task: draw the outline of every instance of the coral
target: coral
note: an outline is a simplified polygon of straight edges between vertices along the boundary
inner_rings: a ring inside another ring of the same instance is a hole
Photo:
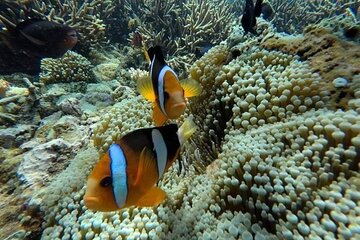
[[[106,42],[105,31],[106,27],[103,21],[111,15],[115,7],[115,1],[109,0],[83,0],[79,1],[75,0],[64,0],[66,1],[48,0],[41,1],[37,0],[29,1],[25,3],[18,1],[5,0],[4,4],[8,7],[6,12],[1,12],[2,17],[15,24],[22,20],[26,19],[28,17],[34,17],[66,24],[74,28],[78,31],[80,38],[87,41],[80,41],[84,48],[87,46],[94,46]]]
[[[358,169],[359,157],[357,152],[359,148],[359,118],[357,112],[334,112],[326,110],[311,111],[289,118],[282,122],[262,126],[242,133],[238,130],[232,130],[225,138],[221,153],[216,161],[209,167],[208,175],[199,176],[192,180],[188,190],[184,196],[181,208],[167,215],[165,219],[173,235],[169,235],[175,239],[206,238],[216,239],[224,236],[228,239],[236,239],[240,237],[262,235],[276,239],[288,239],[298,236],[312,236],[323,237],[331,231],[334,238],[357,236],[359,227],[356,220],[360,214],[353,208],[357,206],[359,186],[357,180],[359,176]]]
[[[172,239],[216,239],[223,238],[232,239],[258,237],[273,239],[287,239],[304,236],[321,238],[328,234],[335,238],[350,238],[359,234],[357,203],[359,199],[358,169],[360,144],[359,117],[355,111],[335,112],[327,110],[310,111],[296,115],[274,124],[266,124],[243,133],[238,130],[232,130],[225,138],[221,153],[216,161],[208,166],[207,172],[198,176],[177,176],[171,169],[166,175],[159,185],[168,192],[169,199],[157,208],[151,209],[132,208],[110,213],[93,212],[86,209],[81,199],[85,189],[80,189],[86,178],[77,173],[75,181],[72,174],[78,168],[88,172],[90,167],[85,170],[81,164],[89,165],[88,159],[97,158],[91,154],[74,159],[73,163],[77,168],[69,167],[50,189],[56,194],[46,194],[46,198],[55,198],[45,204],[43,208],[47,210],[47,225],[53,225],[43,230],[43,239],[59,237],[75,239],[83,238],[92,239],[98,237],[121,237],[127,239],[139,238]],[[66,189],[61,181],[69,180],[70,175],[71,183],[67,182]]]
[[[4,149],[0,147],[0,189],[1,208],[0,215],[0,238],[5,240],[8,236],[13,235],[13,238],[8,239],[12,239],[19,234],[22,228],[20,223],[18,219],[18,216],[21,211],[22,206],[22,202],[17,198],[22,192],[16,189],[19,184],[16,178],[16,171],[18,166],[22,160],[22,156],[20,148]]]
[[[28,124],[30,121],[32,124],[34,119],[35,121],[34,114],[35,116],[33,105],[36,100],[38,100],[38,96],[39,88],[33,85],[28,78],[22,78],[20,83],[26,87],[17,87],[13,85],[15,84],[10,85],[6,80],[1,81],[0,79],[0,84],[3,84],[0,87],[0,91],[4,90],[0,100],[0,123],[7,126],[16,124],[17,123],[24,123]]]
[[[124,135],[129,132],[136,129],[146,127],[150,127],[152,122],[151,113],[151,104],[145,100],[142,96],[137,96],[131,99],[126,98],[116,104],[112,107],[106,108],[102,110],[103,114],[101,119],[97,125],[94,130],[94,145],[102,152],[106,151],[109,146],[115,141],[119,139]]]
[[[117,74],[117,70],[119,66],[119,63],[116,59],[115,61],[106,63],[104,63],[97,65],[94,69],[94,73],[96,77],[102,81],[109,81],[115,79]]]
[[[66,169],[55,177],[50,185],[32,198],[28,205],[34,209],[38,207],[44,215],[42,239],[108,239],[286,239],[321,238],[342,239],[358,238],[360,233],[359,186],[360,133],[359,100],[347,101],[347,110],[336,110],[325,84],[344,88],[349,82],[336,78],[321,84],[323,76],[313,71],[310,59],[306,60],[291,52],[286,53],[275,50],[266,50],[262,44],[274,35],[271,28],[265,28],[261,36],[243,36],[231,38],[225,43],[214,47],[190,67],[190,77],[198,81],[204,87],[201,95],[189,101],[189,109],[183,117],[192,113],[199,127],[191,142],[185,145],[179,161],[193,164],[183,171],[175,163],[157,184],[167,192],[168,197],[160,206],[152,208],[130,208],[108,213],[94,212],[85,207],[82,199],[87,176],[102,152],[106,151],[110,144],[134,129],[151,126],[151,104],[128,87],[121,85],[113,95],[119,102],[98,112],[100,118],[93,130],[93,141],[74,158]],[[360,94],[360,75],[352,76],[351,86],[356,97]],[[132,78],[147,77],[146,72],[132,69]],[[205,172],[198,172],[194,161],[188,158],[193,158],[206,166]],[[30,216],[21,216],[23,223]]]
[[[352,216],[357,216],[357,212],[349,212],[349,209],[335,203],[355,205],[358,200],[353,194],[359,190],[360,184],[348,185],[346,181],[354,182],[359,178],[358,169],[359,157],[357,151],[359,147],[359,132],[358,128],[359,120],[358,114],[354,111],[344,112],[334,112],[326,110],[319,110],[292,117],[281,123],[272,124],[248,131],[244,136],[237,130],[233,131],[226,137],[227,141],[223,147],[223,151],[220,155],[222,169],[216,173],[222,198],[218,203],[223,208],[234,210],[235,209],[249,212],[256,218],[255,222],[263,222],[268,231],[275,233],[281,238],[288,238],[289,234],[293,235],[300,234],[304,236],[313,234],[321,237],[323,233],[327,231],[329,226],[325,221],[331,215],[336,215],[331,217],[335,222],[333,232],[338,228],[337,237],[346,236],[339,230],[343,227],[337,216],[341,216],[345,214],[350,218],[346,221],[347,227],[355,223],[355,218],[350,220]],[[283,226],[274,225],[278,223]]]
[[[352,86],[354,85],[353,80],[354,76],[360,74],[360,49],[359,45],[353,42],[342,39],[338,32],[342,33],[342,31],[333,31],[336,29],[344,29],[344,22],[341,17],[338,22],[333,22],[329,25],[326,21],[321,22],[315,25],[311,25],[305,29],[303,36],[299,36],[295,38],[277,34],[265,40],[261,45],[268,49],[276,49],[293,54],[297,54],[303,59],[308,60],[312,71],[320,74],[322,80],[319,84],[319,88],[327,92],[333,101],[332,105],[342,108],[347,109],[348,105],[348,101],[354,98],[355,90]],[[348,85],[341,87],[336,87],[332,82],[339,77],[343,78],[348,81]]]
[[[79,147],[78,144],[72,144],[62,139],[55,139],[46,143],[36,146],[32,150],[25,154],[24,158],[19,167],[17,173],[20,180],[33,189],[39,189],[42,187],[47,185],[52,179],[52,175],[55,175],[65,169],[69,163],[68,159],[72,157],[72,151]]]
[[[289,33],[301,33],[305,27],[309,24],[313,23],[317,23],[324,19],[333,17],[339,14],[346,13],[350,7],[357,9],[360,5],[359,0],[321,0],[309,1],[293,0],[289,1],[285,0],[269,0],[275,12],[274,19],[272,19],[273,24],[275,25],[278,31],[283,31]]]
[[[41,67],[40,80],[45,84],[57,83],[66,82],[80,82],[78,81],[86,82],[90,82],[95,80],[92,72],[92,66],[90,62],[84,57],[77,53],[70,51],[68,51],[62,58],[58,59],[46,58],[41,60]]]
[[[143,36],[147,46],[158,45],[162,45],[170,57],[167,57],[169,64],[175,67],[183,69],[189,67],[195,56],[195,49],[199,47],[217,44],[228,36],[231,27],[228,23],[233,21],[233,16],[230,5],[227,1],[221,0],[210,1],[190,0],[182,2],[170,0],[164,1],[153,0],[149,1],[140,0],[138,1],[132,1],[124,0],[125,8],[127,11],[127,15],[139,20],[138,30]]]
[[[2,79],[0,79],[0,97],[4,97],[5,95],[6,90],[8,89],[10,85],[6,80]]]
[[[321,100],[324,94],[318,89],[320,79],[317,74],[312,74],[311,70],[307,63],[302,61],[297,57],[279,52],[263,50],[255,46],[248,48],[253,42],[251,41],[234,48],[240,51],[240,56],[226,64],[227,56],[232,54],[225,46],[219,46],[212,49],[203,57],[196,62],[190,70],[191,77],[201,83],[204,90],[202,95],[192,101],[190,107],[198,122],[202,125],[203,133],[202,137],[220,145],[222,137],[232,129],[239,129],[243,132],[268,123],[273,123],[298,113],[304,112],[314,107],[321,107],[325,104]]]

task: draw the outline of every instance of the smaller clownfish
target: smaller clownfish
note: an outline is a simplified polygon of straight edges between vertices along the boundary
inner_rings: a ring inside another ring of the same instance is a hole
[[[179,154],[181,145],[195,132],[196,127],[192,119],[186,119],[180,128],[175,124],[158,127],[138,129],[124,136],[118,141],[110,146],[108,151],[102,155],[99,161],[88,178],[86,192],[84,198],[84,203],[87,208],[99,211],[112,211],[132,206],[145,207],[152,207],[161,203],[166,197],[166,193],[155,185],[156,183],[174,162]]]
[[[139,92],[147,99],[153,102],[153,119],[157,127],[158,126],[162,126],[169,119],[177,119],[183,114],[186,108],[186,103],[185,98],[196,96],[201,93],[201,88],[199,83],[194,80],[187,79],[180,82],[176,73],[166,63],[162,52],[160,46],[156,46],[149,49],[148,50],[146,58],[150,60],[150,78],[139,78],[137,84]]]

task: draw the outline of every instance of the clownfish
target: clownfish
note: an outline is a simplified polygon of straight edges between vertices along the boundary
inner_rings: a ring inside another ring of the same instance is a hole
[[[157,126],[161,126],[169,119],[177,119],[183,114],[186,108],[186,103],[185,98],[196,96],[201,93],[201,88],[199,83],[194,80],[187,79],[180,82],[176,73],[166,63],[162,52],[160,46],[156,46],[148,49],[146,57],[150,62],[150,78],[139,78],[137,82],[138,91],[147,99],[153,102],[153,119],[156,125]]]
[[[112,211],[132,206],[145,207],[151,207],[156,206],[162,202],[166,197],[166,193],[161,189],[155,186],[156,183],[174,162],[179,154],[181,145],[195,132],[196,127],[192,119],[187,118],[180,128],[175,124],[170,124],[165,126],[139,129],[125,135],[118,141],[110,146],[108,151],[102,155],[99,161],[89,176],[87,183],[86,192],[83,199],[86,207],[93,210],[102,211]]]

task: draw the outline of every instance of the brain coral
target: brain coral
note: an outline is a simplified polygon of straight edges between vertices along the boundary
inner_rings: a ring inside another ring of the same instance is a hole
[[[204,87],[203,94],[190,102],[190,108],[196,119],[200,133],[194,136],[194,142],[205,145],[198,148],[197,158],[208,163],[201,149],[211,149],[216,153],[212,162],[202,174],[191,171],[179,174],[176,164],[168,171],[158,185],[168,193],[168,198],[160,206],[152,208],[131,208],[109,213],[94,212],[85,208],[82,199],[86,175],[98,157],[95,150],[90,147],[88,154],[81,153],[44,193],[48,196],[53,192],[58,193],[42,199],[45,216],[43,239],[305,239],[355,239],[360,237],[360,186],[359,182],[360,136],[360,119],[357,104],[349,105],[348,110],[335,111],[327,91],[319,87],[321,76],[313,73],[307,62],[294,55],[262,49],[259,45],[259,39],[248,38],[230,49],[225,45],[217,46],[195,63],[191,69],[191,77],[199,81]],[[151,122],[150,104],[141,97],[130,94],[129,98],[121,98],[119,103],[101,113],[102,118],[94,131],[94,144],[101,151],[105,151],[111,142],[135,128],[149,126]]]

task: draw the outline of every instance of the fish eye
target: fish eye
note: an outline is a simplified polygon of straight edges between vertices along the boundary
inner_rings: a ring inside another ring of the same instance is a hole
[[[169,93],[168,92],[164,92],[164,98],[167,99],[169,98]]]
[[[100,186],[104,187],[108,187],[108,186],[112,185],[112,178],[109,176],[108,176],[104,178],[100,181]]]

